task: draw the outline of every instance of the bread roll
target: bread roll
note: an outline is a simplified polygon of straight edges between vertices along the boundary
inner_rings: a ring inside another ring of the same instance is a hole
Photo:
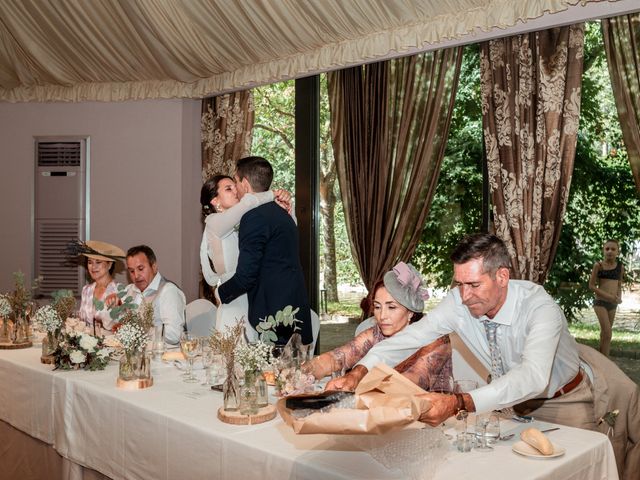
[[[539,430],[535,428],[528,428],[522,431],[520,436],[522,440],[537,450],[544,455],[552,455],[554,452],[554,448],[552,444],[548,438]]]
[[[164,352],[162,356],[162,361],[184,360],[186,359],[181,351],[170,351],[168,352]]]

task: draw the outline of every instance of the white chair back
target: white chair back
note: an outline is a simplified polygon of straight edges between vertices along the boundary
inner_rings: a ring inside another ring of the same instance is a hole
[[[316,345],[320,327],[320,320],[318,315],[315,311],[311,309],[310,312],[311,323],[312,331],[312,335],[313,339],[311,344],[309,347],[309,358],[312,358],[315,350],[315,345]]]
[[[216,318],[216,308],[209,300],[203,299],[197,299],[186,305],[186,322],[187,330],[194,335],[199,336],[209,336],[212,332],[214,330]]]
[[[375,324],[375,317],[370,317],[359,323],[355,330],[354,337],[357,336],[365,330],[374,326]]]

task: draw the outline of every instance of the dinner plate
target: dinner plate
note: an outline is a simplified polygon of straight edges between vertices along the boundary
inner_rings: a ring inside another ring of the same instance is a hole
[[[512,446],[512,450],[516,453],[527,457],[540,458],[545,459],[558,457],[564,455],[566,451],[565,448],[561,447],[554,443],[552,443],[554,451],[551,455],[544,455],[536,449],[530,445],[523,441],[518,441]]]

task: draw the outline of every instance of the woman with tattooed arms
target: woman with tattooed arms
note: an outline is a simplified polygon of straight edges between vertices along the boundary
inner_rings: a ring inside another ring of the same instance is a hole
[[[428,299],[428,293],[418,272],[410,265],[400,262],[390,271],[385,274],[383,280],[376,283],[369,296],[372,302],[368,302],[373,308],[374,322],[373,326],[363,331],[347,344],[318,356],[304,366],[304,370],[319,379],[336,372],[344,371],[351,368],[376,344],[394,335],[423,316],[424,300]],[[418,350],[410,357],[395,367],[397,370],[425,390],[447,391],[447,381],[452,374],[451,347],[448,336],[444,336]]]

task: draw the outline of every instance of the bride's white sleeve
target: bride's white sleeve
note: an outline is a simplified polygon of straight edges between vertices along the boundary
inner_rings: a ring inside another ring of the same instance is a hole
[[[205,222],[205,229],[209,234],[219,238],[223,238],[233,231],[234,227],[239,223],[243,215],[252,209],[267,202],[273,201],[274,198],[272,190],[267,192],[251,193],[245,194],[239,203],[222,212],[208,215]]]
[[[203,277],[209,286],[217,286],[220,276],[215,273],[211,267],[209,260],[208,249],[208,244],[205,231],[203,234],[200,249],[200,260]]]

